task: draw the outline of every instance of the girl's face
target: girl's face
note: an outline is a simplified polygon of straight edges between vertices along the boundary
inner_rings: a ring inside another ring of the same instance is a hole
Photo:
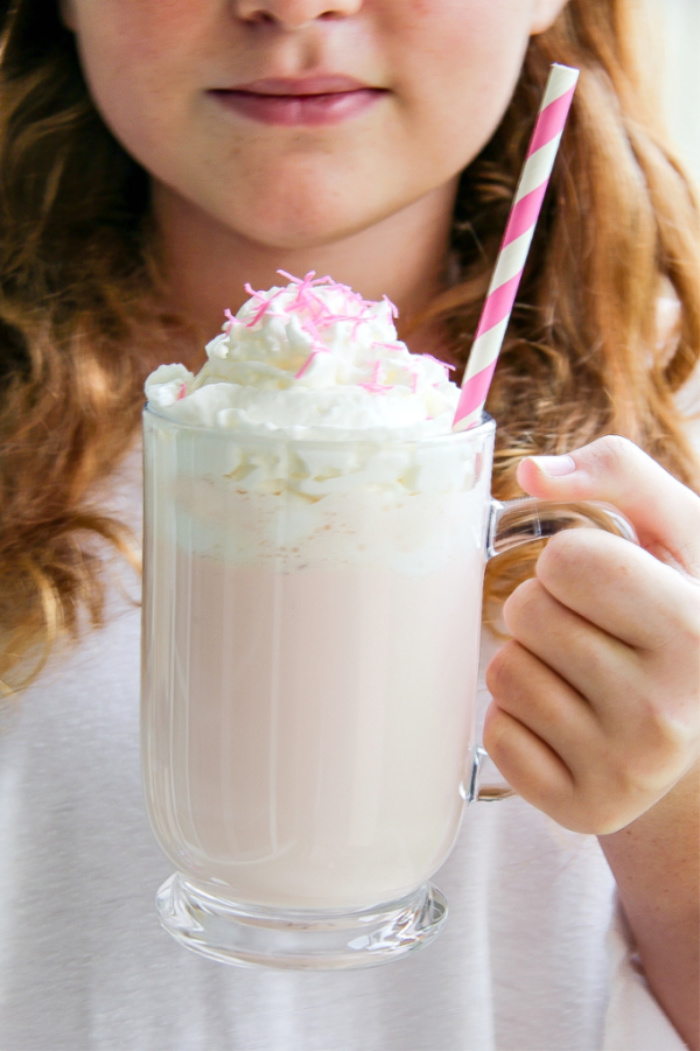
[[[530,34],[548,27],[565,0],[61,0],[64,21],[75,32],[87,80],[98,109],[118,140],[152,176],[155,197],[166,195],[253,243],[276,249],[320,245],[356,233],[429,199],[442,198],[450,208],[458,175],[492,135],[513,91]]]

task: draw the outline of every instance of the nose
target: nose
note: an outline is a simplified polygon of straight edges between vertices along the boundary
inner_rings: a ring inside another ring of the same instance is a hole
[[[239,18],[250,23],[274,23],[287,29],[296,29],[320,19],[342,18],[357,13],[365,0],[236,0],[234,7]]]

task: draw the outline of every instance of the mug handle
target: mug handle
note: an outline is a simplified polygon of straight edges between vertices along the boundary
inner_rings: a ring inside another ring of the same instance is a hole
[[[531,541],[545,539],[563,530],[580,527],[596,527],[638,544],[638,537],[631,523],[613,505],[592,501],[570,502],[544,501],[533,498],[523,498],[505,502],[491,501],[486,537],[486,560]],[[480,766],[488,754],[481,744],[474,748],[472,768],[466,793],[466,802],[492,802],[517,795],[513,789],[505,785],[479,785]]]

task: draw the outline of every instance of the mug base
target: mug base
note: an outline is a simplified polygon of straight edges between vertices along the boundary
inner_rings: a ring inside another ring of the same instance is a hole
[[[182,945],[206,957],[241,967],[299,970],[321,970],[359,968],[377,965],[400,958],[433,940],[447,917],[447,904],[441,892],[428,882],[410,896],[375,908],[345,912],[329,910],[273,910],[225,901],[193,885],[181,873],[174,873],[160,888],[156,896],[156,905],[162,926]]]

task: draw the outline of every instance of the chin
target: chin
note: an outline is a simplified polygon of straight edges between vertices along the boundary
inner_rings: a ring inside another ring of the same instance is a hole
[[[304,249],[318,247],[346,239],[380,222],[404,203],[396,200],[396,191],[391,186],[388,190],[366,178],[350,179],[336,168],[319,171],[286,165],[271,176],[267,171],[257,182],[249,177],[236,190],[233,184],[219,200],[218,214],[232,230],[255,242],[282,249]]]
[[[346,240],[368,229],[384,218],[382,214],[341,214],[336,210],[309,209],[291,205],[283,212],[276,208],[270,213],[264,213],[254,216],[247,214],[244,221],[230,221],[226,224],[238,234],[253,242],[270,249],[291,250],[302,250],[318,248]]]

